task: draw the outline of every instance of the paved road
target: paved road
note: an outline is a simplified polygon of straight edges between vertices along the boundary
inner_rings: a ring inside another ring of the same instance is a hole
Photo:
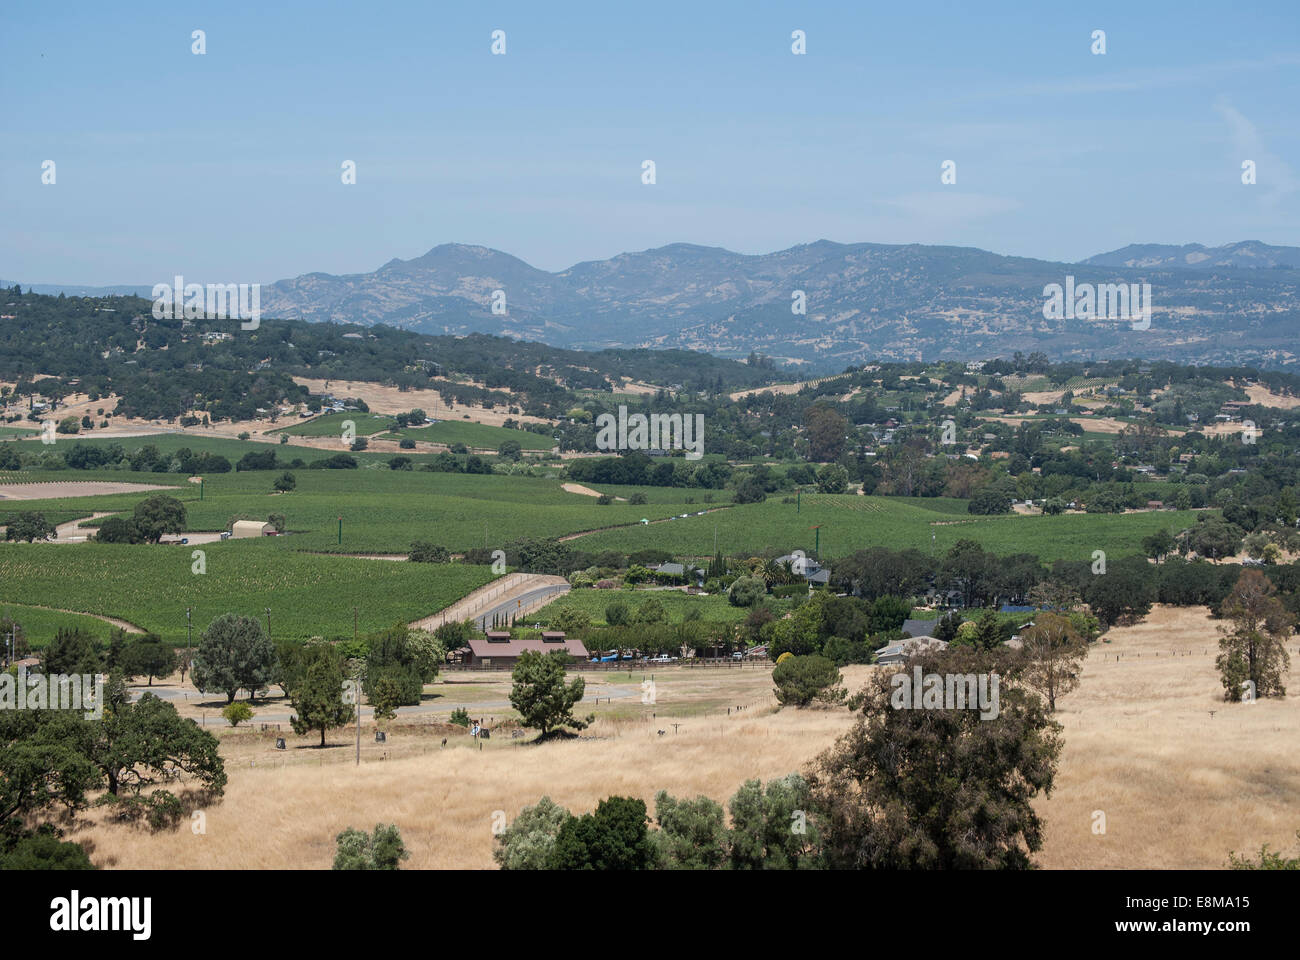
[[[567,584],[551,584],[519,594],[477,614],[474,619],[480,626],[485,628],[491,625],[494,617],[499,615],[506,622],[518,611],[530,611],[530,607],[538,607],[570,591],[571,587]]]

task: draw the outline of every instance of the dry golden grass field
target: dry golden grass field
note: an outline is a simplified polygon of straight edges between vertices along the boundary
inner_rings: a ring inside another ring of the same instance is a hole
[[[599,719],[580,739],[535,746],[510,737],[507,675],[451,673],[429,688],[433,712],[397,720],[384,744],[375,744],[370,722],[363,723],[362,764],[356,767],[352,729],[333,731],[324,751],[287,731],[288,751],[274,750],[274,731],[222,731],[222,749],[230,779],[225,797],[205,811],[205,834],[186,826],[156,835],[130,826],[88,822],[70,836],[91,843],[95,862],[118,868],[329,868],[336,834],[345,828],[396,822],[411,853],[408,868],[491,868],[493,816],[510,818],[545,794],[577,813],[614,794],[639,796],[650,806],[659,788],[680,796],[706,795],[724,803],[746,778],[771,779],[800,769],[852,722],[846,709],[776,710],[767,669],[673,668],[656,670],[656,705],[640,703],[641,674],[588,674],[588,697],[616,695],[594,707]],[[1249,705],[1225,705],[1214,667],[1217,627],[1202,610],[1157,608],[1144,624],[1115,630],[1092,650],[1080,688],[1057,705],[1066,740],[1055,791],[1037,804],[1046,820],[1046,844],[1036,859],[1043,867],[1222,867],[1230,850],[1255,852],[1262,842],[1291,851],[1300,821],[1300,705],[1295,697]],[[449,726],[439,704],[483,704],[469,714],[495,717],[494,736],[478,749],[462,728]],[[872,667],[845,668],[848,688],[859,688]],[[1106,834],[1093,834],[1093,812],[1106,815]],[[273,701],[259,710],[265,715],[287,712],[287,705]],[[1292,668],[1291,691],[1300,697],[1300,670]]]

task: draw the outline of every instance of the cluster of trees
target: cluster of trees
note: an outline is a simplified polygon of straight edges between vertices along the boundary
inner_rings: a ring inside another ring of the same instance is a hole
[[[184,531],[186,524],[186,509],[178,499],[164,495],[153,495],[137,504],[131,517],[110,517],[104,520],[95,536],[96,541],[107,543],[158,543],[164,534],[176,534]]]
[[[705,796],[680,800],[661,790],[656,794],[653,825],[642,799],[614,796],[601,801],[594,812],[576,816],[547,797],[523,810],[496,839],[494,859],[504,870],[589,870],[704,869],[769,870],[815,867],[821,840],[816,824],[808,820],[811,797],[808,783],[798,773],[763,784],[758,780],[748,780],[728,802],[729,822],[722,806]]]
[[[109,807],[114,820],[145,821],[155,831],[173,826],[193,807],[206,805],[224,792],[226,777],[216,738],[189,719],[180,718],[174,706],[149,693],[131,703],[121,673],[114,673],[105,685],[102,719],[87,719],[84,709],[0,710],[0,869],[91,869],[89,857],[80,845],[61,840],[63,818],[86,810],[93,804]],[[190,787],[184,795],[174,794],[168,785],[187,777]],[[98,801],[90,797],[103,790]]]
[[[6,525],[5,541],[33,542],[45,540],[57,536],[57,526],[45,517],[43,513],[36,511],[23,511],[0,517]]]

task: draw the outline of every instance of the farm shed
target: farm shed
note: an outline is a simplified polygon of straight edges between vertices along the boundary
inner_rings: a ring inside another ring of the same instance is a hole
[[[462,661],[468,665],[481,666],[513,666],[524,651],[529,650],[545,653],[555,650],[564,650],[577,659],[587,659],[588,653],[581,640],[567,638],[562,631],[548,631],[540,637],[512,638],[507,631],[489,631],[486,636],[470,638],[468,651]]]
[[[232,529],[232,538],[250,538],[264,536],[276,536],[276,529],[272,523],[248,520],[241,520],[234,523]]]

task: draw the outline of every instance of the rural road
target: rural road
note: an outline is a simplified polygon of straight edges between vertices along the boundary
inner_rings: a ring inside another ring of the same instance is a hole
[[[475,617],[480,626],[486,628],[498,614],[506,622],[513,615],[530,613],[571,590],[569,584],[552,584],[533,588],[503,601],[483,611]]]

